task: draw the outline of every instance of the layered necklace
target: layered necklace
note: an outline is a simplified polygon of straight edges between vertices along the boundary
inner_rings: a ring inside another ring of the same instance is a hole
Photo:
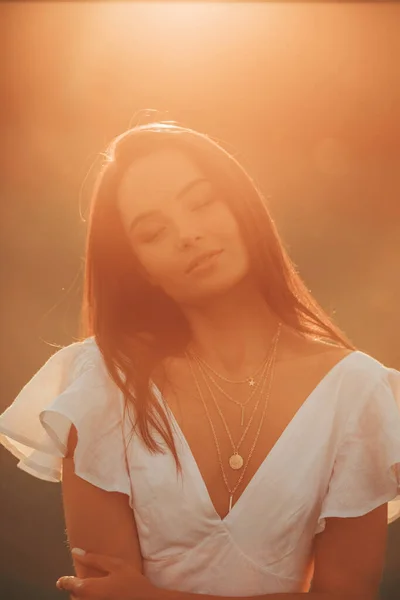
[[[222,394],[229,400],[241,408],[241,427],[244,423],[245,409],[256,394],[263,382],[265,378],[268,362],[270,359],[270,351],[267,355],[263,362],[254,375],[243,380],[229,380],[218,373],[202,358],[193,352],[190,354],[197,364],[203,376],[207,377]],[[219,379],[230,384],[244,384],[246,383],[253,388],[253,389],[248,398],[245,402],[241,402],[233,398],[218,384],[213,375],[214,375]],[[256,383],[256,379],[260,373],[261,371],[260,379]]]
[[[280,322],[267,356],[253,376],[240,381],[229,380],[218,373],[203,359],[192,351],[187,351],[186,356],[194,382],[200,399],[203,405],[213,436],[219,460],[220,467],[223,479],[229,495],[229,512],[232,507],[233,496],[242,481],[257,442],[265,416],[271,390],[277,350],[282,325]],[[228,482],[214,425],[197,377],[193,366],[196,365],[201,375],[219,414],[231,444],[233,452],[227,461],[232,470],[243,469],[235,486],[231,488]],[[239,441],[235,444],[225,418],[223,414],[210,384],[214,385],[226,398],[241,408],[240,424],[244,427],[244,409],[259,390],[261,392],[255,405],[247,425]],[[257,432],[248,457],[246,463],[239,451],[253,420],[260,402],[264,396],[264,406]],[[242,384],[246,383],[253,389],[246,401],[242,402],[237,401],[221,388],[213,375],[222,381],[232,384]]]

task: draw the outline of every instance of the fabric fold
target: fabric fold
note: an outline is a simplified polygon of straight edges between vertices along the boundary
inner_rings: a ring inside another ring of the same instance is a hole
[[[47,481],[58,482],[62,480],[62,459],[66,455],[69,432],[72,424],[76,427],[78,439],[74,454],[75,473],[81,478],[107,491],[115,491],[130,495],[131,489],[126,457],[122,423],[123,400],[117,387],[108,375],[102,356],[93,338],[89,338],[82,342],[77,342],[59,350],[47,361],[24,387],[11,405],[0,417],[0,442],[19,460],[18,467],[34,476]]]
[[[381,376],[369,392],[354,399],[355,408],[351,412],[335,462],[327,493],[323,501],[316,531],[317,534],[325,529],[325,517],[355,517],[364,515],[388,501],[388,523],[392,522],[400,516],[400,372],[386,367],[381,370]]]

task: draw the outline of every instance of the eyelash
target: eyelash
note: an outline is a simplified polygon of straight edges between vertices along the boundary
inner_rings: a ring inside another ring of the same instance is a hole
[[[150,236],[142,238],[144,243],[149,243],[153,241],[157,238],[158,238],[160,234],[164,231],[165,227],[163,227],[163,228],[159,230],[154,234],[153,234]]]
[[[213,203],[214,199],[212,198],[211,198],[194,207],[193,210],[196,210],[204,207],[209,205],[209,204]]]
[[[150,236],[144,237],[143,240],[144,243],[149,243],[156,240],[161,234],[165,229],[165,227],[164,227],[158,231],[154,234]],[[215,200],[212,198],[194,207],[193,208],[194,211],[210,205]]]

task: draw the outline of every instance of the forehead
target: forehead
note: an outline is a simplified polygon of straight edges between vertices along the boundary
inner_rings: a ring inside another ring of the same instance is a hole
[[[123,215],[134,216],[144,210],[161,208],[163,204],[173,199],[180,190],[193,180],[204,176],[200,169],[182,152],[175,150],[161,150],[139,159],[127,170],[121,181],[117,200],[119,208]]]

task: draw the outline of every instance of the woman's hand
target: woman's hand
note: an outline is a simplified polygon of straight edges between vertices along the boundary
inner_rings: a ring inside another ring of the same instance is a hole
[[[157,596],[156,592],[157,588],[136,568],[122,559],[91,553],[84,553],[79,549],[72,550],[74,558],[84,565],[95,568],[104,572],[104,576],[82,579],[71,576],[61,577],[55,585],[60,589],[68,590],[76,599],[101,600],[155,600]]]

